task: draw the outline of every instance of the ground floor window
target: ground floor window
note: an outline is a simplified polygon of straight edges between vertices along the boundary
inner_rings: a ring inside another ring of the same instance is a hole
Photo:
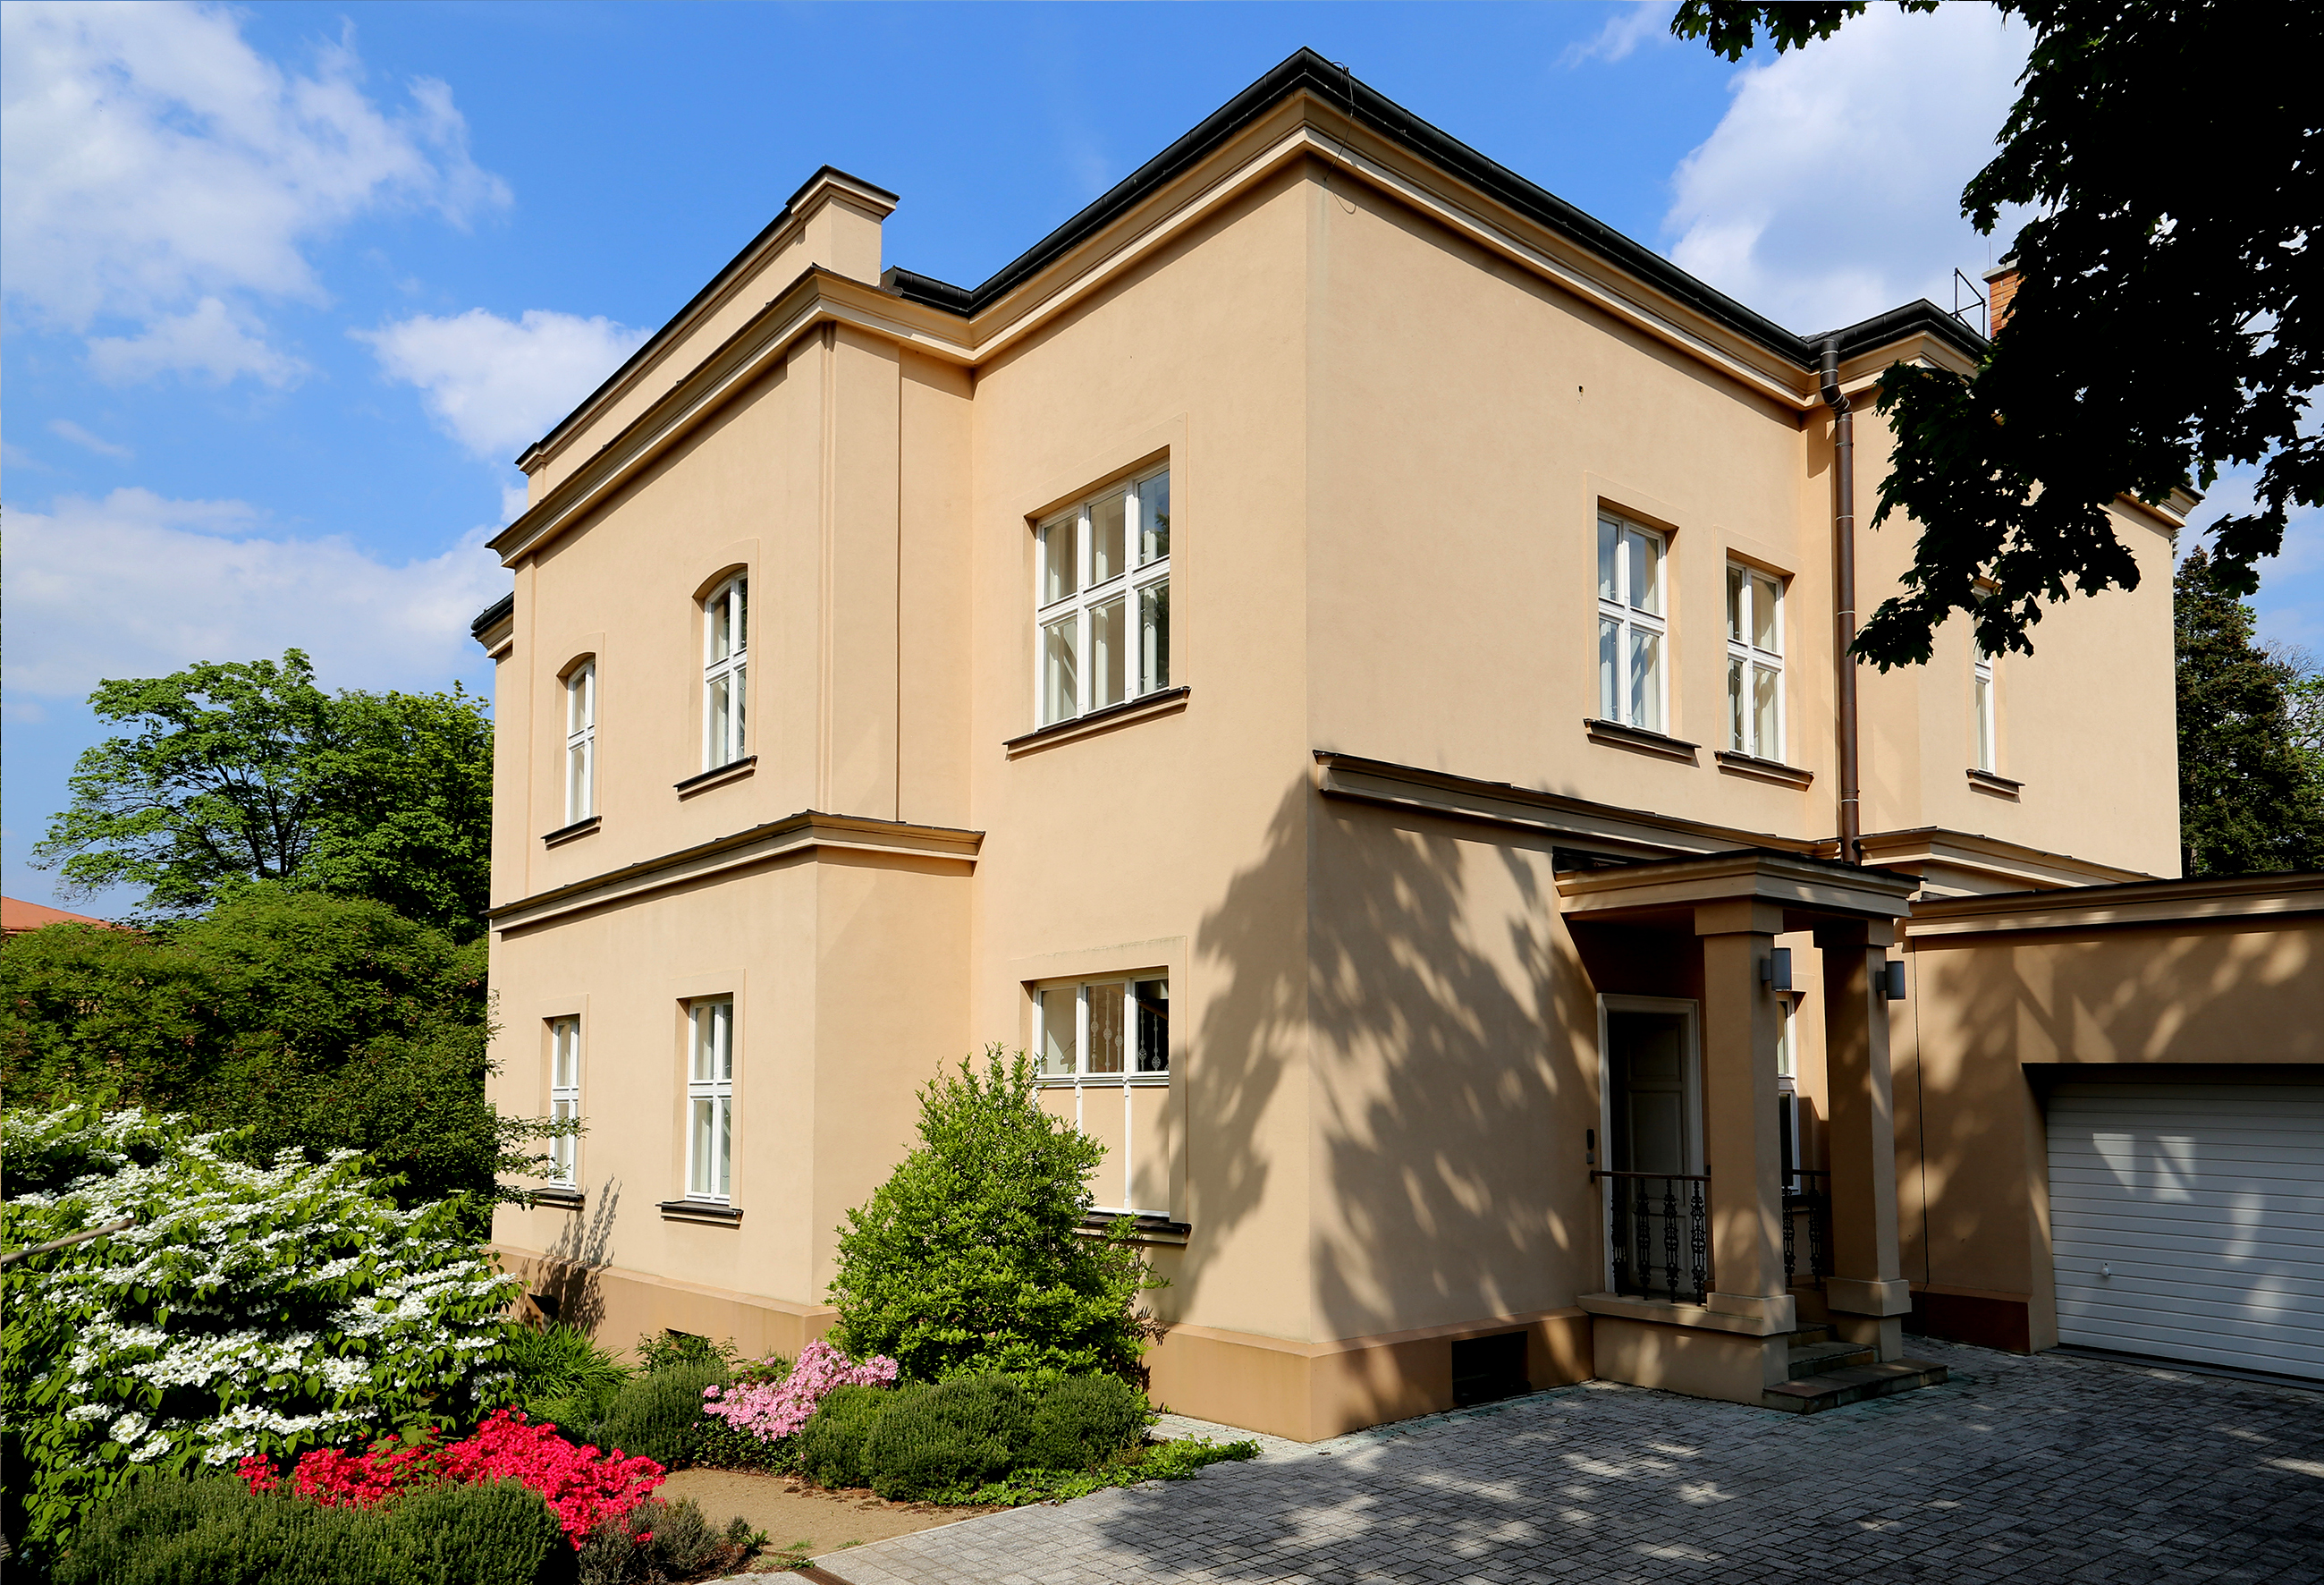
[[[1035,1049],[1039,1054],[1041,1082],[1057,1111],[1107,1146],[1108,1155],[1093,1182],[1096,1210],[1168,1216],[1167,1125],[1170,1072],[1169,984],[1164,976],[1129,975],[1034,989]]]
[[[687,1088],[687,1198],[722,1201],[730,1199],[733,1121],[733,1002],[728,997],[694,1001],[689,1006],[690,1052]]]

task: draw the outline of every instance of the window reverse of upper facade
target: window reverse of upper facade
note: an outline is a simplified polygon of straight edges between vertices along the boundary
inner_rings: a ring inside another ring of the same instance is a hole
[[[1170,487],[1167,468],[1109,488],[1042,523],[1038,529],[1036,608],[1037,726],[1046,727],[1170,687],[1169,605]]]
[[[1782,582],[1769,574],[1731,561],[1726,570],[1728,746],[1730,751],[1770,761],[1784,759],[1784,715],[1783,681],[1784,628]]]
[[[1667,627],[1665,613],[1663,569],[1665,543],[1663,534],[1615,517],[1600,515],[1598,524],[1599,709],[1601,719],[1660,734],[1666,719],[1664,653]]]
[[[738,575],[721,585],[705,603],[704,771],[715,769],[746,757],[747,644],[748,579]]]
[[[567,709],[567,747],[565,821],[569,825],[582,821],[596,812],[595,805],[595,737],[597,711],[597,673],[594,659],[576,667],[566,678]]]

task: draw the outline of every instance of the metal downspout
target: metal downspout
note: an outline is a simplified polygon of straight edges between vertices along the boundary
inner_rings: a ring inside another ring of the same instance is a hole
[[[1839,819],[1840,858],[1846,863],[1861,863],[1861,828],[1858,666],[1851,649],[1857,632],[1856,599],[1853,429],[1851,404],[1840,389],[1838,375],[1839,339],[1832,336],[1821,345],[1820,394],[1833,412],[1836,668],[1839,748]]]

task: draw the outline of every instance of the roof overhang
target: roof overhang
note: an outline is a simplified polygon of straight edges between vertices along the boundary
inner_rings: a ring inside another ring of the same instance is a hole
[[[1909,876],[1777,851],[1747,850],[1700,857],[1675,858],[1603,869],[1561,872],[1555,880],[1568,922],[1687,923],[1702,934],[1727,926],[1718,922],[1745,919],[1771,933],[1805,931],[1844,921],[1886,923],[1909,914],[1917,883]]]
[[[1915,905],[1905,926],[1908,941],[1924,945],[1965,946],[1980,937],[2030,932],[2107,931],[2135,928],[2221,926],[2249,928],[2294,924],[2313,927],[2324,913],[2324,873],[2307,872],[2227,877],[2206,877],[1924,900]]]

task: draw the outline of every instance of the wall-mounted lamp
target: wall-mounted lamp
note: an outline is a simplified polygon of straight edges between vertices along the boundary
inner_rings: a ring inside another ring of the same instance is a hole
[[[1899,959],[1885,961],[1883,977],[1886,999],[1893,1003],[1906,1000],[1905,963]]]
[[[1773,948],[1769,956],[1761,961],[1760,977],[1763,985],[1775,991],[1787,992],[1792,989],[1792,950],[1786,948]]]

